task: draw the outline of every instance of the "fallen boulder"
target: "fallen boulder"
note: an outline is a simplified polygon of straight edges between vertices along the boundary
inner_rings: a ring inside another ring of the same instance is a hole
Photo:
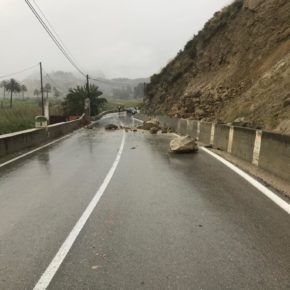
[[[174,153],[190,153],[197,152],[198,150],[198,146],[196,140],[189,136],[180,136],[175,139],[173,139],[170,143],[170,151]]]
[[[159,128],[157,127],[153,127],[150,129],[150,133],[153,134],[157,134],[159,130]]]
[[[118,130],[119,128],[117,125],[113,124],[107,124],[105,127],[106,130]]]
[[[138,129],[149,130],[154,127],[157,128],[161,127],[158,125],[160,124],[158,120],[152,119],[151,120],[144,122],[143,125],[139,126]]]
[[[167,127],[163,127],[161,130],[161,133],[164,134],[168,133],[168,129],[169,130]]]

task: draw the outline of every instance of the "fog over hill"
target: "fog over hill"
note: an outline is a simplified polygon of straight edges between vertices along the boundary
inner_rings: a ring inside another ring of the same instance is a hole
[[[132,98],[134,97],[134,89],[140,84],[148,83],[150,78],[139,78],[135,79],[123,78],[118,78],[110,80],[103,77],[98,77],[97,80],[90,80],[90,83],[97,85],[103,93],[105,97],[114,98]],[[44,72],[43,75],[43,84],[49,83],[53,87],[57,88],[61,95],[61,96],[65,96],[71,87],[72,88],[79,86],[83,86],[87,83],[85,78],[81,78],[70,72],[56,71],[48,74]],[[22,82],[28,87],[28,95],[32,96],[35,89],[40,89],[40,78],[39,74],[35,73],[25,78]],[[126,94],[122,94],[122,92],[126,92]],[[122,95],[118,96],[118,93]]]

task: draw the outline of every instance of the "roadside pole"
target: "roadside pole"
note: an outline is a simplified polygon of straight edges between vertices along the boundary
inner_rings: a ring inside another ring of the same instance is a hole
[[[44,97],[43,82],[42,68],[42,64],[40,61],[40,72],[41,88],[41,97],[42,111],[42,115],[43,117],[45,113],[44,110]]]
[[[87,75],[86,78],[87,81],[86,82],[87,98],[88,98],[90,103],[89,110],[88,115],[89,113],[89,117],[91,117],[91,99],[90,95],[89,82],[89,75]]]

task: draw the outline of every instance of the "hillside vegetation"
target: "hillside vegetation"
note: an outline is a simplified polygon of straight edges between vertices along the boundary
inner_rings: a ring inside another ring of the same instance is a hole
[[[146,92],[145,107],[150,113],[166,113],[172,116],[229,123],[234,121],[242,125],[281,131],[290,133],[290,0],[236,0],[231,5],[216,13],[211,20],[206,23],[204,27],[166,67],[158,74],[152,76]]]

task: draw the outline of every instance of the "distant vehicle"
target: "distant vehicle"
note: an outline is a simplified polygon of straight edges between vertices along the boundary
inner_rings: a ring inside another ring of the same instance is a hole
[[[133,107],[128,107],[130,108],[126,108],[126,109],[127,114],[133,115],[137,113],[138,113],[137,109],[136,109]]]

